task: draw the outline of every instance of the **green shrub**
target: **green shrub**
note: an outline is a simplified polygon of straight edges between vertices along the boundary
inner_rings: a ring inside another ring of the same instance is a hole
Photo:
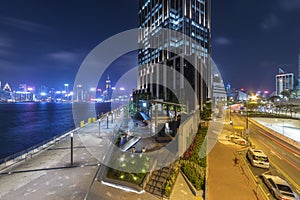
[[[198,165],[192,162],[188,161],[184,161],[183,163],[182,161],[182,166],[181,168],[183,172],[196,189],[199,190],[204,187],[205,172],[205,168],[201,167]]]
[[[183,172],[194,186],[197,190],[199,190],[204,187],[205,174],[206,168],[206,156],[203,156],[207,154],[206,153],[201,151],[206,151],[206,148],[203,149],[201,148],[205,141],[206,134],[207,132],[207,128],[201,128],[201,126],[200,125],[197,134],[194,138],[193,142],[192,143],[183,156],[182,160],[181,161],[181,169]]]
[[[146,174],[147,173],[130,173],[122,171],[117,170],[112,168],[109,168],[106,175],[109,178],[113,179],[127,182],[132,183],[138,185],[140,185],[142,182]]]
[[[177,175],[178,175],[179,171],[179,165],[177,161],[176,160],[176,164],[175,162],[173,169],[172,167],[171,172],[168,178],[164,188],[165,189],[164,193],[168,198],[171,195],[172,189],[175,183]]]

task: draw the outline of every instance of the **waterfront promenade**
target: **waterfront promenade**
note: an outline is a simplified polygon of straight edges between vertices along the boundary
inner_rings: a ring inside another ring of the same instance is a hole
[[[109,119],[108,128],[106,118],[102,119],[99,138],[99,125],[97,121],[93,123],[88,124],[79,130],[78,134],[74,134],[74,165],[70,166],[70,136],[66,136],[65,139],[53,145],[31,158],[24,160],[13,166],[0,171],[0,199],[23,199],[38,200],[42,199],[57,200],[72,199],[77,200],[86,199],[90,200],[95,199],[124,199],[156,200],[158,198],[146,192],[139,194],[122,190],[105,185],[98,181],[96,175],[101,163],[95,157],[90,149],[96,149],[99,147],[88,146],[87,148],[85,141],[95,141],[98,146],[104,147],[110,144],[111,139],[114,134],[116,124],[120,124],[124,116],[120,115],[114,119],[113,123]],[[232,199],[233,196],[239,199],[264,199],[260,196],[256,196],[255,189],[255,184],[251,183],[241,169],[233,164],[233,160],[235,151],[242,148],[227,141],[226,136],[230,126],[226,123],[221,134],[209,139],[214,139],[219,141],[208,155],[208,185],[206,199]],[[203,199],[193,195],[183,177],[179,174],[171,195],[171,200],[180,200]],[[105,152],[99,152],[101,156],[105,156]]]
[[[37,200],[43,199],[50,200],[64,200],[68,199],[77,200],[88,199],[86,200],[101,199],[105,200],[118,199],[157,200],[158,198],[146,192],[141,194],[126,191],[105,185],[97,180],[97,175],[101,163],[96,159],[92,150],[99,147],[86,146],[86,141],[94,140],[96,144],[103,147],[109,145],[114,133],[116,125],[119,125],[124,116],[120,115],[115,117],[113,124],[109,119],[108,128],[106,118],[102,119],[99,138],[99,124],[97,121],[86,125],[74,134],[74,139],[73,164],[71,167],[70,147],[71,139],[69,134],[62,140],[54,144],[41,152],[36,154],[31,158],[21,161],[10,167],[4,169],[0,171],[0,200],[12,199]],[[196,199],[188,187],[183,178],[179,176],[176,181],[176,183],[170,199],[174,200],[185,199]],[[99,152],[101,157],[107,152]]]
[[[78,200],[87,199],[153,199],[158,199],[148,193],[138,194],[132,192],[128,192],[104,185],[97,180],[93,181],[98,170],[100,162],[91,155],[80,139],[78,134],[74,134],[74,165],[70,166],[70,137],[68,136],[63,140],[31,158],[20,162],[12,167],[7,168],[1,171],[0,176],[0,199],[28,199],[32,200],[49,199],[61,200],[66,199]],[[113,128],[115,123],[109,123],[109,129],[104,118],[101,124],[101,144],[106,145],[108,141],[106,138],[110,138],[112,134]],[[81,131],[89,132],[91,131],[98,135],[98,122],[86,125]],[[115,121],[121,120],[121,114]]]

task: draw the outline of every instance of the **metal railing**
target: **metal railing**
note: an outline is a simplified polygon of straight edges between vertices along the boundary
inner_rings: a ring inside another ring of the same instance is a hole
[[[70,132],[73,132],[77,130],[77,128],[73,129],[71,129],[55,136],[37,144],[26,149],[11,155],[4,158],[0,159],[0,170],[13,164],[21,160],[23,160],[29,157],[29,156],[32,157],[32,155],[37,153],[46,148],[60,141],[66,137]]]

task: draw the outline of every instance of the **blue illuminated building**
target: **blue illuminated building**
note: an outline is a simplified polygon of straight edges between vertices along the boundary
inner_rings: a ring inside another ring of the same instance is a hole
[[[140,29],[138,37],[139,46],[138,59],[139,64],[138,73],[138,87],[135,94],[147,94],[152,99],[161,99],[172,102],[178,102],[178,95],[181,99],[180,101],[190,105],[190,109],[202,108],[202,106],[211,96],[211,77],[210,56],[211,47],[210,40],[211,36],[210,29],[210,0],[139,0],[139,20],[138,24]],[[199,105],[191,105],[185,97],[185,89],[186,85],[182,79],[188,80],[194,91],[199,101]],[[176,69],[182,76],[180,77],[174,73],[168,73],[168,67],[162,66],[169,66],[172,70]],[[170,81],[172,88],[163,87],[165,80]],[[154,43],[157,48],[148,48]],[[171,90],[176,92],[176,98]],[[191,63],[186,60],[195,60]],[[165,31],[167,29],[173,31]],[[179,34],[174,33],[175,30]]]

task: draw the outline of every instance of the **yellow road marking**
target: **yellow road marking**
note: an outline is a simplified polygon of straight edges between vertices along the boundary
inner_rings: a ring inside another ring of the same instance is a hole
[[[300,190],[300,188],[298,184],[291,178],[280,168],[276,164],[272,162],[272,165],[276,167],[275,168],[279,170],[282,175],[283,173],[283,176],[287,179],[295,186],[297,190]]]
[[[258,180],[257,178],[252,172],[249,166],[246,162],[247,162],[244,156],[242,156],[242,158],[247,168],[255,182],[257,185]],[[258,184],[258,188],[259,186],[261,193],[262,191],[264,198],[269,200],[268,194],[266,193],[265,192],[261,185],[262,184]]]

